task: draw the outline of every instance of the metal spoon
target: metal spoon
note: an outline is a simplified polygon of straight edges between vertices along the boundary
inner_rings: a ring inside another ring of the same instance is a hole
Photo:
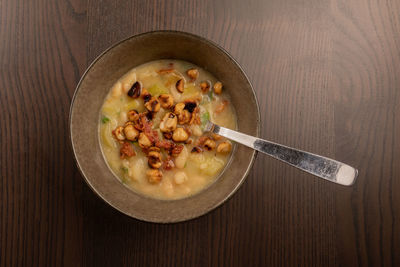
[[[217,125],[209,121],[205,126],[205,131],[209,131],[222,136],[256,150],[271,156],[276,159],[280,160],[290,165],[307,172],[316,176],[338,184],[349,186],[354,183],[358,174],[358,170],[348,165],[335,160],[331,159],[311,153],[289,147],[251,136],[226,128]]]

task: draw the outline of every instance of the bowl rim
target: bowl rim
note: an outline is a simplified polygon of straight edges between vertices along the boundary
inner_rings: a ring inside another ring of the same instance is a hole
[[[261,120],[260,109],[258,99],[252,83],[240,64],[237,62],[227,50],[218,44],[202,36],[183,31],[173,30],[154,30],[131,35],[114,43],[109,46],[97,56],[91,62],[81,76],[79,81],[76,86],[72,97],[69,112],[68,126],[69,142],[73,153],[73,158],[79,171],[85,182],[94,193],[98,197],[114,209],[127,216],[143,222],[156,223],[163,224],[176,223],[193,220],[209,213],[219,207],[233,196],[245,181],[250,172],[253,167],[258,154],[257,150],[253,150],[250,161],[240,181],[232,190],[229,194],[218,201],[202,213],[186,218],[170,221],[157,221],[147,220],[144,218],[135,216],[118,208],[100,194],[97,190],[90,182],[83,171],[81,166],[77,158],[72,135],[72,116],[75,100],[82,82],[88,73],[97,62],[111,50],[121,44],[129,40],[145,35],[168,33],[186,36],[197,39],[199,39],[205,43],[218,49],[224,53],[230,61],[236,65],[245,77],[250,86],[256,106],[257,113],[256,120],[256,137],[260,137],[261,127]],[[175,200],[164,200],[167,201],[179,201],[179,199]],[[200,190],[197,194],[201,194]]]

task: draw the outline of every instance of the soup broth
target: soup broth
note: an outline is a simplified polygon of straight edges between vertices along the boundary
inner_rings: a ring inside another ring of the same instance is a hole
[[[223,170],[229,160],[233,147],[231,142],[220,136],[202,131],[208,119],[219,125],[232,129],[236,129],[236,116],[228,94],[224,90],[223,86],[212,74],[201,68],[188,62],[176,60],[158,60],[141,65],[129,71],[115,83],[106,97],[101,110],[99,128],[101,147],[106,161],[121,182],[136,192],[158,199],[177,199],[189,196],[200,191],[212,183]]]

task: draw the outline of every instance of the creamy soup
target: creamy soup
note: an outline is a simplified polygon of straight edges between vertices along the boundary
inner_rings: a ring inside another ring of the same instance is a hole
[[[120,180],[124,184],[136,192],[158,199],[177,199],[189,196],[198,192],[213,182],[223,170],[228,162],[233,147],[231,142],[220,136],[202,131],[205,124],[209,119],[219,125],[232,129],[236,129],[236,121],[235,112],[221,82],[205,70],[185,61],[173,60],[158,60],[141,65],[129,71],[115,83],[106,97],[101,110],[99,127],[101,147],[107,163]]]

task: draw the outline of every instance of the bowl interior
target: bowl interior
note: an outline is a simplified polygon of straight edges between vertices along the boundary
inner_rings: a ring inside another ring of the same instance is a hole
[[[200,216],[216,207],[223,202],[236,191],[243,181],[252,165],[256,154],[253,150],[240,145],[234,153],[230,164],[216,182],[201,192],[190,197],[178,200],[159,200],[146,197],[134,192],[123,185],[114,175],[108,167],[102,154],[100,147],[98,133],[99,113],[104,99],[111,87],[121,76],[134,67],[152,60],[163,59],[179,59],[191,62],[211,72],[224,84],[224,89],[231,95],[232,103],[236,109],[238,130],[251,135],[258,136],[260,122],[258,104],[253,90],[249,81],[237,63],[221,48],[203,38],[190,34],[171,31],[160,31],[133,36],[109,48],[94,61],[83,76],[77,88],[71,105],[70,120],[70,132],[73,149],[78,166],[89,186],[104,200],[118,210],[130,216],[141,220],[155,222],[176,222],[186,220]]]

